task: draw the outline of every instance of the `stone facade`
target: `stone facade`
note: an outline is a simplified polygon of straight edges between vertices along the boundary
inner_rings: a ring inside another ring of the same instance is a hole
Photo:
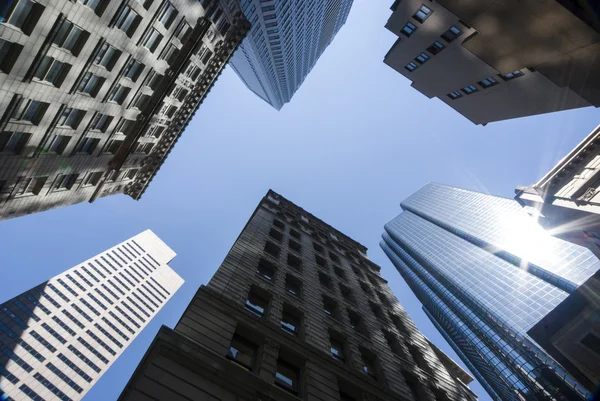
[[[600,107],[600,34],[585,16],[573,11],[569,1],[503,0],[442,0],[426,2],[420,0],[394,1],[386,28],[399,37],[383,61],[413,82],[411,86],[430,98],[436,97],[477,125],[491,122],[589,106]]]
[[[183,0],[149,0],[143,1],[83,0],[64,3],[52,0],[10,0],[0,11],[0,180],[0,219],[10,218],[119,193],[127,193],[135,199],[139,198],[247,31],[248,25],[235,0],[206,0],[190,4]]]
[[[453,375],[446,366],[453,364],[450,359],[443,361],[407,315],[380,274],[380,268],[366,257],[367,248],[270,190],[263,199],[210,282],[199,289],[174,329],[162,328],[119,399],[123,401],[146,400],[318,400],[466,400],[460,381],[470,377],[458,367]],[[243,349],[235,344],[247,344],[245,354],[254,356],[244,361],[235,350]]]

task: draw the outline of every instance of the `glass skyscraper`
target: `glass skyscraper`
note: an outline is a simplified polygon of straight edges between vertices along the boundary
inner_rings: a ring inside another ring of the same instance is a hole
[[[248,88],[261,98],[278,110],[292,98],[325,49],[331,42],[341,27],[346,22],[353,0],[240,0],[241,7],[252,28],[233,57],[230,64]]]
[[[527,335],[527,331],[600,269],[600,262],[589,250],[550,236],[530,218],[514,200],[502,198],[437,184],[429,184],[401,203],[403,212],[386,225],[381,246],[423,305],[426,314],[488,392],[496,400],[570,400],[585,399],[588,395],[584,387],[572,378]]]
[[[0,304],[0,400],[13,401],[31,400],[38,401],[78,401],[84,396],[183,284],[183,280],[167,264],[175,257],[175,253],[149,229],[17,296]]]

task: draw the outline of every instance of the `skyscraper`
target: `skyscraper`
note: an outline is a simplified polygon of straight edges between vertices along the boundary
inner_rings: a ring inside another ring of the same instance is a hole
[[[317,61],[347,19],[353,0],[292,0],[286,1],[266,0],[239,0],[243,12],[251,25],[251,30],[232,59],[231,65],[246,86],[258,96],[279,111],[285,103],[289,102]]]
[[[563,0],[532,1],[499,0],[492,3],[475,0],[458,1],[454,0],[425,1],[419,0],[396,0],[392,6],[392,14],[385,27],[399,37],[385,57],[384,62],[410,80],[413,87],[429,98],[436,97],[477,125],[491,122],[589,106],[600,107],[600,20],[586,12],[595,2]]]
[[[515,201],[437,184],[429,184],[400,203],[404,212],[386,225],[381,246],[423,305],[426,314],[484,387],[494,400],[584,400],[588,391],[533,342],[527,331],[557,306],[600,269],[600,261],[587,249],[550,236],[528,216]]]
[[[70,401],[80,400],[181,286],[183,281],[167,264],[176,254],[152,232],[147,230],[0,305],[0,400]]]
[[[0,7],[0,219],[10,218],[119,193],[125,193],[138,200],[158,170],[248,29],[248,24],[235,1],[213,1],[151,0],[124,2],[105,0],[85,0],[61,2],[22,0],[5,0]]]
[[[447,357],[442,360],[423,335],[418,331],[381,276],[379,267],[367,259],[365,247],[274,192],[270,190],[258,206],[223,262],[208,284],[199,289],[173,330],[163,326],[120,397],[120,401],[149,399],[169,401],[210,399],[235,400],[291,401],[299,399],[331,401],[370,400],[471,400],[476,397],[459,381],[468,382],[472,378]]]

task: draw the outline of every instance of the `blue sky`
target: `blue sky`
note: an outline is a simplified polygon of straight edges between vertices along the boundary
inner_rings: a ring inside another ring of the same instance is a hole
[[[396,38],[384,27],[392,1],[357,0],[348,21],[291,101],[279,113],[248,91],[229,67],[222,75],[139,203],[123,195],[0,222],[3,268],[1,302],[150,227],[179,254],[171,265],[187,282],[87,395],[85,401],[116,400],[161,324],[173,327],[198,287],[210,279],[267,189],[271,188],[368,247],[371,259],[382,266],[382,274],[423,333],[458,360],[422,312],[422,307],[378,246],[384,224],[400,213],[399,202],[431,180],[511,198],[515,186],[534,182],[600,123],[600,110],[589,108],[476,126],[438,100],[430,100],[411,88],[409,81],[381,62]],[[490,399],[476,383],[471,386],[484,401]]]

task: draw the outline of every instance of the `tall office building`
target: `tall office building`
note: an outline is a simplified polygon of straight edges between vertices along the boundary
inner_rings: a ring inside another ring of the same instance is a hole
[[[347,19],[353,0],[291,0],[287,1],[267,0],[240,0],[242,10],[251,25],[251,30],[232,59],[231,65],[246,86],[258,96],[279,111],[285,103],[289,102],[317,61]]]
[[[426,339],[416,328],[379,273],[380,268],[367,258],[365,247],[274,192],[270,190],[260,203],[208,285],[200,287],[173,331],[163,326],[118,400],[155,400],[168,401],[216,399],[233,400],[293,401],[298,399],[331,401],[370,400],[472,400],[475,396],[462,384],[473,379],[447,357],[442,360]]]
[[[399,37],[383,61],[413,82],[412,86],[429,98],[436,97],[476,124],[485,124],[496,121],[588,106],[600,107],[600,27],[598,16],[586,9],[594,2],[563,0],[508,0],[492,1],[468,0],[464,1],[450,0],[425,1],[419,0],[396,0],[392,6],[393,12],[385,27]]]
[[[600,261],[587,249],[550,236],[528,216],[514,200],[502,198],[436,184],[429,184],[402,202],[402,213],[386,225],[381,246],[423,305],[426,314],[488,392],[494,400],[584,400],[595,383],[578,382],[532,340],[527,332],[600,269]],[[588,349],[588,357],[591,361],[596,350]]]
[[[248,24],[235,1],[149,0],[125,2],[110,0],[53,1],[49,0],[5,0],[0,7],[0,220],[120,193],[126,193],[135,199],[139,199],[248,29]]]
[[[80,400],[181,286],[184,281],[166,264],[175,256],[174,252],[153,233],[147,230],[0,305],[0,400],[69,401]]]
[[[536,183],[527,187],[517,187],[515,198],[551,235],[586,247],[600,258],[600,194],[598,188],[600,184],[600,125]],[[568,369],[570,373],[582,380],[588,380],[592,383],[600,383],[600,298],[600,273],[595,274],[584,283],[559,306],[531,329],[530,334],[545,350]],[[589,347],[597,351],[590,355]]]

